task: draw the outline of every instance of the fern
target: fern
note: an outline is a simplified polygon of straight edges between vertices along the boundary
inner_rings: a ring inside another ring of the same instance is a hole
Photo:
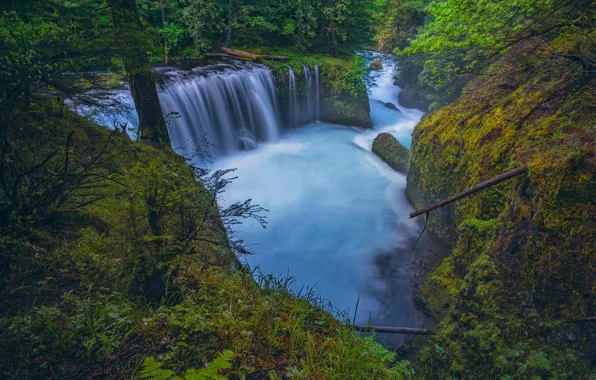
[[[228,369],[232,368],[231,361],[233,357],[233,353],[227,349],[221,354],[212,362],[205,368],[198,370],[192,369],[186,372],[184,379],[187,380],[225,380],[228,378],[225,376],[217,374],[219,369]]]
[[[158,362],[152,357],[145,358],[143,368],[140,374],[140,379],[159,380],[173,380],[177,379],[174,372],[166,369],[162,369],[163,363]]]
[[[233,359],[233,355],[232,351],[226,350],[221,354],[212,362],[204,368],[199,370],[193,369],[189,369],[185,374],[183,380],[225,380],[228,378],[218,374],[218,370],[223,369],[228,369],[232,368],[231,360]],[[182,378],[176,376],[173,371],[161,368],[164,364],[156,361],[154,357],[147,357],[144,361],[143,368],[140,373],[140,379],[159,380],[182,380]]]

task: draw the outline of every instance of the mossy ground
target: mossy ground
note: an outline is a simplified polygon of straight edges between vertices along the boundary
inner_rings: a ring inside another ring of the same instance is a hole
[[[68,112],[58,114],[42,109],[33,109],[19,123],[28,138],[38,138],[39,146],[49,150],[62,146],[68,131],[75,131],[69,150],[73,162],[93,157],[107,145],[98,174],[105,176],[104,186],[77,190],[101,192],[98,202],[66,212],[59,209],[34,223],[15,219],[1,235],[2,276],[0,294],[0,378],[128,378],[142,376],[143,363],[161,362],[160,370],[170,370],[179,375],[203,367],[223,354],[229,364],[218,369],[220,374],[233,379],[248,378],[375,378],[400,379],[408,370],[406,362],[397,363],[394,355],[369,338],[362,338],[331,315],[330,306],[311,292],[293,293],[293,279],[278,279],[265,274],[257,275],[241,265],[226,244],[227,238],[212,194],[197,179],[196,172],[171,150],[131,141],[125,134],[110,132]],[[151,215],[159,214],[159,226],[151,225]]]
[[[569,324],[566,320],[595,315],[596,311],[596,174],[595,164],[596,136],[594,99],[596,94],[593,77],[583,73],[581,65],[568,60],[530,51],[534,44],[520,44],[492,66],[486,74],[471,81],[459,101],[427,116],[415,130],[408,174],[408,196],[417,208],[431,204],[509,170],[525,165],[529,168],[529,174],[488,189],[430,214],[429,229],[453,245],[453,251],[425,281],[424,297],[433,314],[441,320],[437,334],[419,355],[419,371],[425,378],[546,378],[593,379],[596,366],[594,324]]]

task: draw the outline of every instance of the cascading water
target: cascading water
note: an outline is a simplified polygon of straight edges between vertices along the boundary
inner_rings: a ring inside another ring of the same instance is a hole
[[[237,150],[252,150],[259,141],[275,141],[278,137],[278,122],[275,85],[271,72],[263,66],[247,67],[240,70],[229,68],[223,70],[207,72],[202,69],[193,69],[194,75],[189,77],[185,71],[173,71],[165,74],[167,83],[161,91],[160,101],[165,115],[178,111],[182,116],[173,120],[169,128],[173,146],[177,148],[183,146],[182,150],[188,153],[197,148],[197,142],[204,138],[217,146],[217,151],[224,154]]]
[[[291,127],[295,127],[298,124],[299,106],[297,99],[296,86],[296,80],[295,75],[291,67],[289,67],[289,87],[290,109],[290,113]]]
[[[302,72],[302,76],[297,78],[295,73],[291,67],[289,67],[288,82],[288,93],[285,118],[286,124],[291,127],[297,127],[319,119],[320,111],[320,90],[319,67],[315,66],[315,76],[307,65],[303,65]],[[315,81],[315,86],[312,85]]]
[[[303,65],[304,78],[306,86],[306,116],[309,121],[312,121],[314,117],[313,110],[314,106],[312,100],[311,101],[312,95],[312,76],[309,69],[307,65]]]
[[[208,148],[213,154],[220,155],[239,150],[250,150],[257,147],[258,142],[269,142],[277,140],[279,133],[279,120],[276,89],[273,76],[270,70],[263,65],[220,65],[184,70],[158,69],[163,81],[158,91],[163,111],[169,122],[168,128],[173,148],[185,155],[193,154],[199,147],[205,148],[205,141],[214,144],[214,148]],[[99,124],[109,127],[126,123],[136,127],[138,123],[132,98],[129,91],[97,93],[97,98],[105,104],[108,100],[122,102],[129,112],[114,112],[113,108],[107,109],[84,107],[77,107],[77,112],[91,118]]]
[[[318,65],[315,65],[315,82],[316,86],[315,99],[315,116],[316,120],[320,120],[320,74]]]

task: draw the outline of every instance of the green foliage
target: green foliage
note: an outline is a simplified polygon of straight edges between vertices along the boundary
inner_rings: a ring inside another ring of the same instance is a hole
[[[529,176],[509,181],[476,194],[430,215],[429,229],[453,244],[453,252],[425,279],[422,297],[435,317],[441,320],[436,336],[420,352],[417,369],[425,378],[474,377],[480,373],[491,378],[590,378],[594,372],[593,356],[588,353],[596,335],[592,326],[565,323],[579,315],[593,315],[596,305],[593,264],[596,229],[593,216],[594,200],[594,153],[596,137],[593,120],[594,78],[584,72],[582,62],[571,63],[563,57],[554,57],[548,47],[535,55],[536,42],[519,42],[467,84],[461,100],[424,118],[415,131],[408,174],[408,195],[417,207],[431,204],[513,168],[526,164],[530,170]],[[555,47],[562,50],[582,41],[594,26],[585,24],[582,31],[559,30],[556,40],[567,41]]]
[[[385,7],[388,16],[378,30],[379,47],[387,51],[394,49],[401,61],[398,82],[402,87],[414,88],[417,96],[426,100],[431,109],[436,109],[456,100],[472,74],[478,74],[495,60],[519,44],[528,41],[535,44],[534,55],[547,54],[554,57],[570,53],[567,57],[582,62],[584,72],[589,74],[594,69],[586,60],[590,62],[596,57],[596,51],[588,33],[578,33],[579,29],[587,30],[593,22],[593,6],[589,0],[578,0],[570,2],[559,0],[538,1],[524,0],[487,1],[447,0],[443,1],[395,0],[387,3]],[[563,46],[556,47],[554,42],[570,34],[574,36]],[[520,65],[523,59],[518,58]]]
[[[346,0],[337,1],[321,0],[264,1],[232,0],[225,1],[203,0],[161,0],[164,6],[163,11],[159,1],[143,0],[140,5],[143,14],[153,26],[159,30],[163,40],[168,42],[171,54],[180,54],[192,44],[201,52],[217,49],[222,46],[239,46],[256,47],[265,45],[280,46],[302,52],[315,51],[337,54],[348,54],[369,44],[372,34],[372,15],[375,10],[376,2],[369,0],[364,1]]]
[[[231,369],[232,367],[231,361],[233,358],[233,353],[228,350],[219,355],[214,361],[210,363],[204,368],[199,370],[193,369],[187,370],[183,377],[175,376],[174,372],[170,370],[162,369],[163,363],[158,362],[152,357],[146,358],[143,364],[143,368],[140,373],[140,379],[161,380],[174,380],[178,379],[191,380],[224,380],[228,378],[218,374],[218,371],[222,369]]]
[[[103,149],[107,136],[113,136],[104,153],[111,164],[109,173],[104,173],[102,187],[78,190],[103,195],[96,202],[68,212],[45,215],[45,222],[31,225],[26,232],[0,233],[2,254],[9,255],[8,264],[3,266],[0,306],[0,357],[11,359],[0,361],[0,372],[14,378],[41,378],[59,375],[64,378],[86,378],[102,372],[106,377],[129,378],[141,375],[190,378],[268,377],[271,371],[278,377],[289,375],[325,379],[336,375],[342,377],[399,379],[410,368],[372,339],[363,339],[328,313],[330,306],[311,291],[295,293],[292,279],[280,279],[254,273],[238,266],[231,235],[226,234],[226,220],[237,220],[247,209],[245,204],[230,210],[219,210],[214,202],[224,174],[207,174],[187,166],[185,160],[169,151],[132,141],[124,134],[106,131],[68,112],[46,115],[42,122],[53,135],[64,136],[65,132],[76,128],[70,153],[74,162]],[[43,139],[47,149],[55,149],[53,139]],[[32,120],[18,121],[24,126]]]

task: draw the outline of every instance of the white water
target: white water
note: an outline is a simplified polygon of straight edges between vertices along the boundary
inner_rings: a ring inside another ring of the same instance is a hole
[[[159,96],[162,109],[168,121],[168,129],[173,148],[185,156],[191,155],[205,140],[214,145],[210,152],[216,155],[222,155],[239,150],[254,150],[260,142],[276,141],[279,135],[280,123],[276,89],[271,71],[263,65],[231,64],[195,68],[191,70],[163,68],[158,69],[164,83],[159,87]],[[138,127],[138,118],[134,109],[134,102],[129,91],[122,90],[88,93],[99,103],[109,108],[77,106],[70,102],[80,114],[89,117],[99,124],[111,128],[126,123],[132,128]]]
[[[257,254],[246,258],[251,267],[259,266],[262,272],[285,276],[294,276],[298,286],[313,286],[321,296],[330,300],[336,309],[353,311],[360,296],[357,322],[366,323],[371,315],[371,322],[392,325],[415,326],[419,318],[411,302],[410,271],[406,263],[410,258],[413,241],[420,231],[420,227],[408,218],[411,208],[405,198],[405,175],[394,172],[369,151],[375,136],[382,131],[393,133],[404,145],[410,146],[411,131],[422,115],[420,111],[400,108],[402,112],[389,109],[376,100],[397,102],[398,87],[392,84],[393,67],[387,64],[379,76],[371,95],[372,118],[375,124],[375,130],[364,132],[346,127],[320,123],[284,132],[276,143],[263,145],[254,151],[240,153],[219,159],[215,165],[216,169],[237,168],[238,179],[231,184],[224,196],[224,203],[230,203],[250,198],[268,210],[268,229],[263,229],[256,223],[249,222],[239,227],[238,234],[247,244],[256,244],[253,249]],[[382,254],[387,252],[392,258],[389,263]]]

